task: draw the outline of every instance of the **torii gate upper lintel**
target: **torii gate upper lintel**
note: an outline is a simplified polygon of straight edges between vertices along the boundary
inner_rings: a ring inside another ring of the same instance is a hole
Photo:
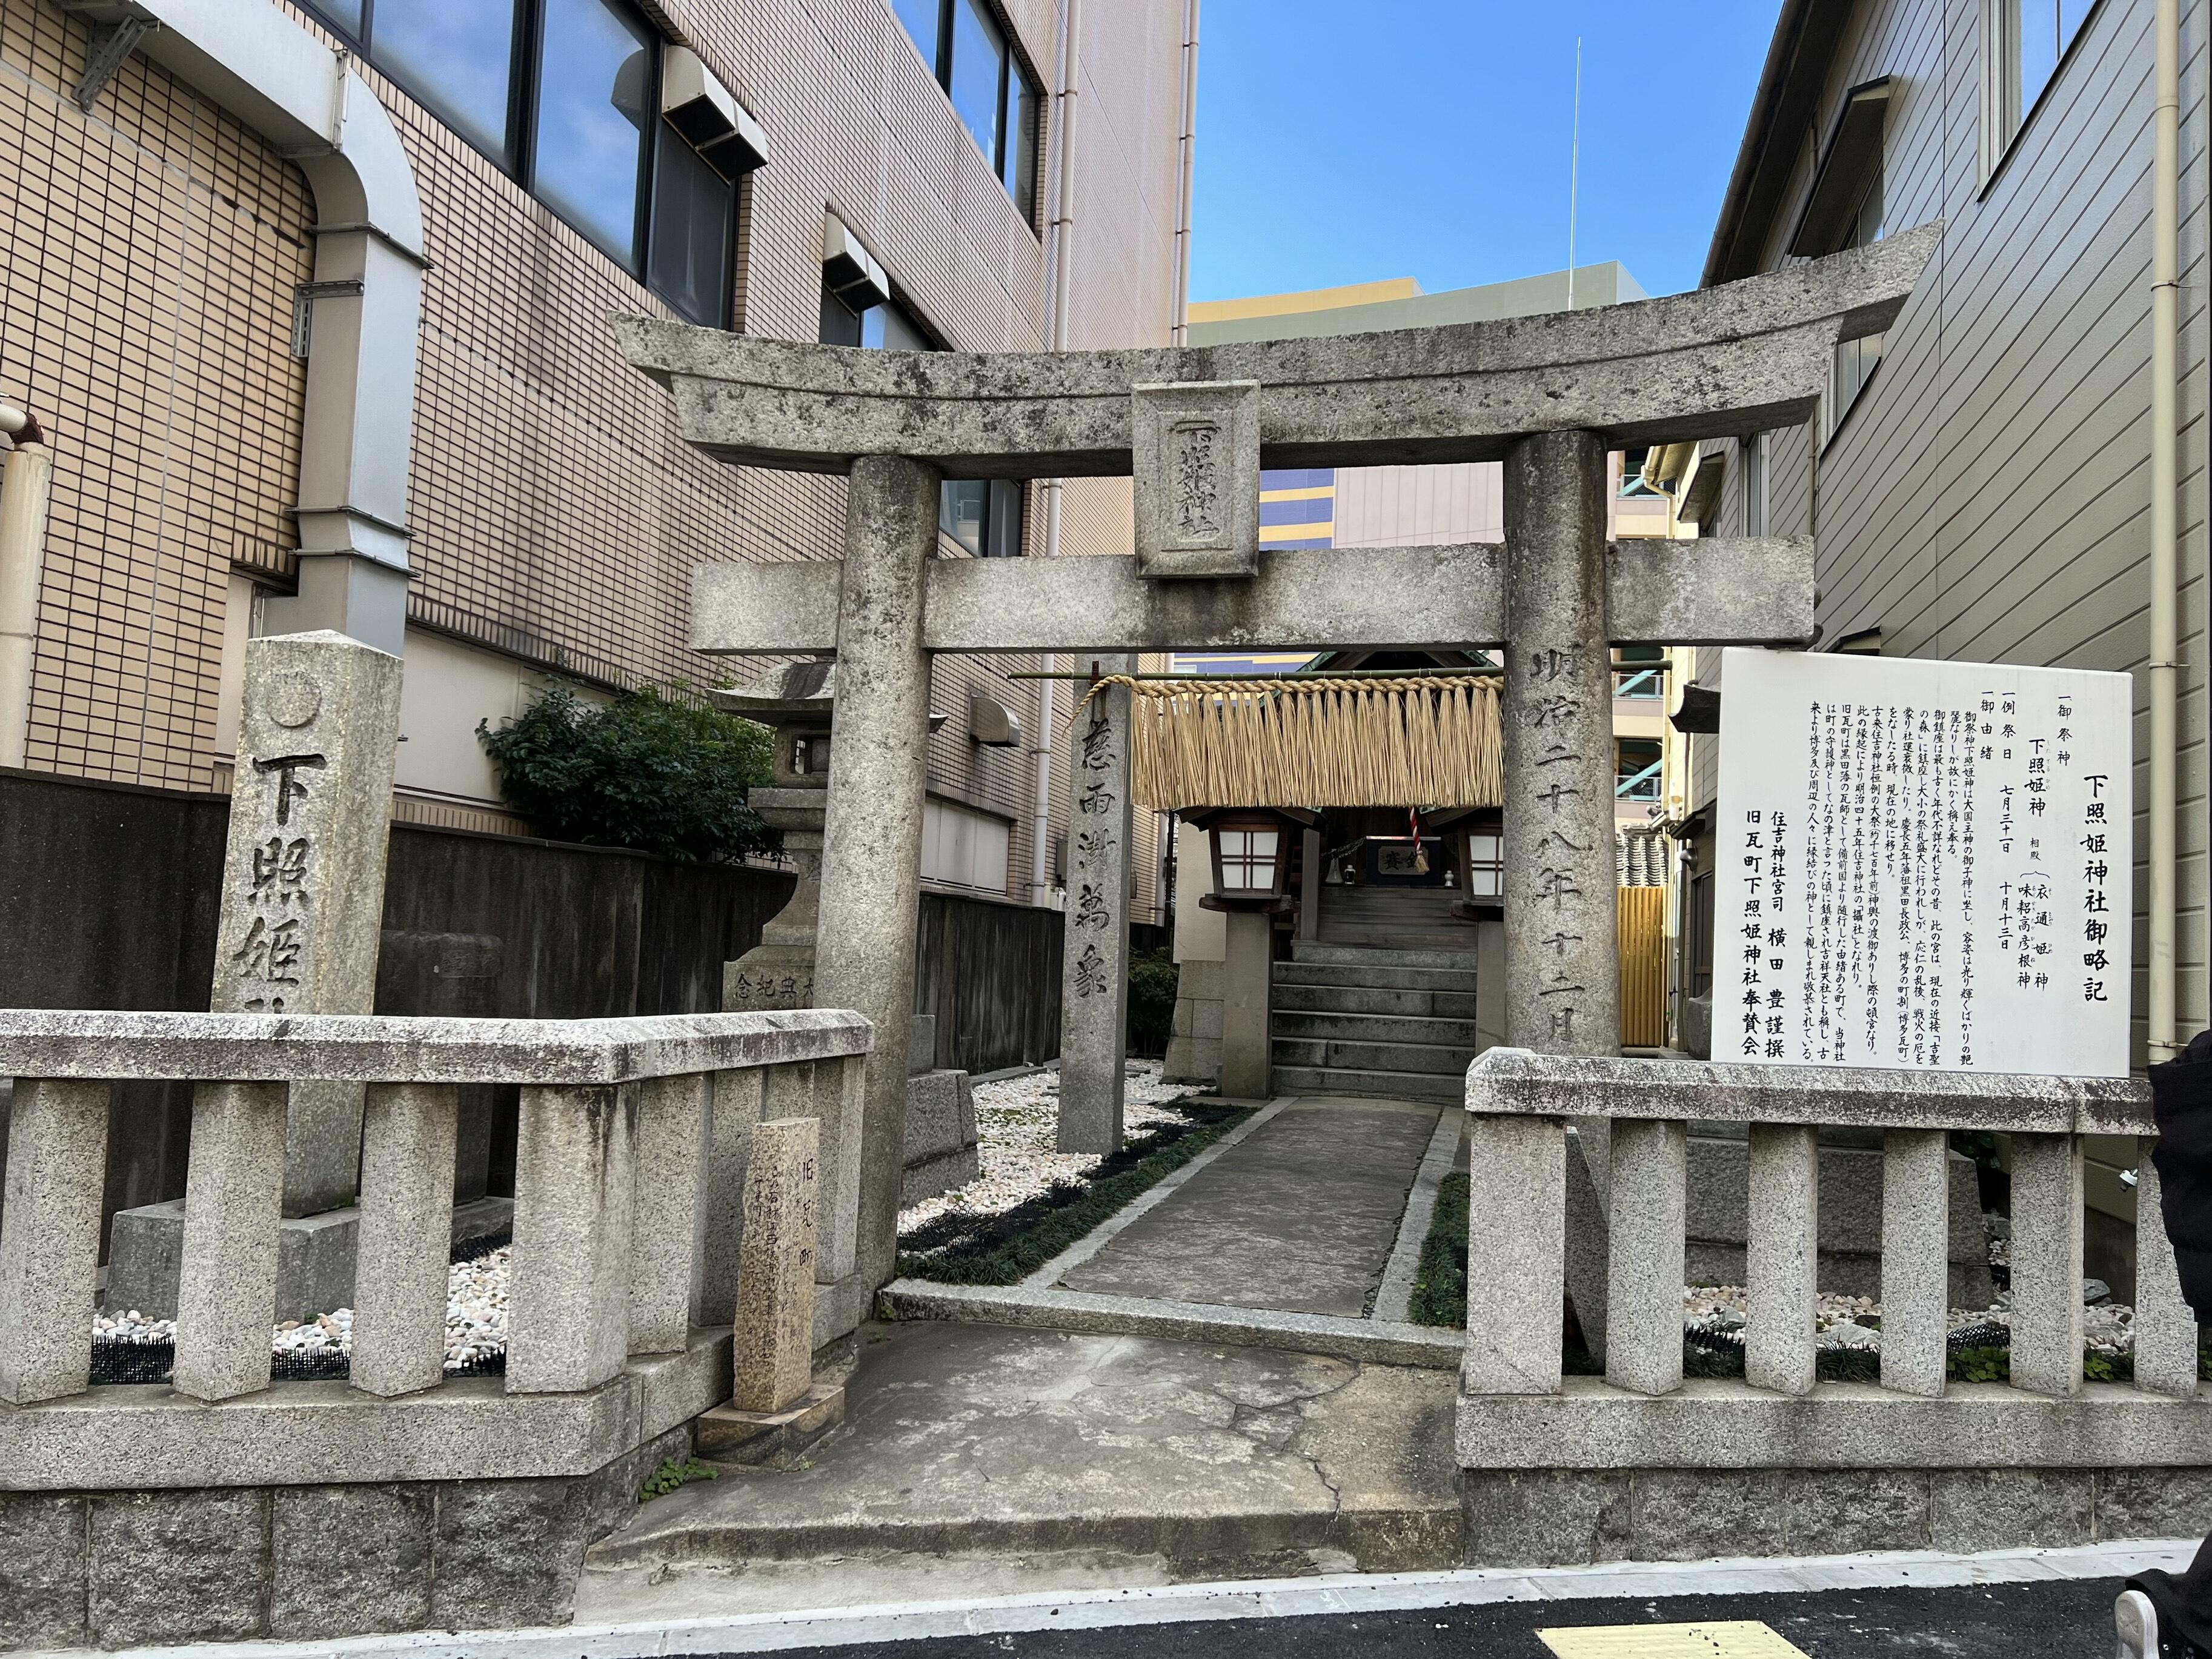
[[[1513,1045],[1577,1054],[1618,1052],[1610,672],[1613,643],[1801,643],[1812,631],[1813,550],[1808,540],[1607,543],[1607,452],[1805,422],[1817,407],[1837,343],[1893,323],[1941,237],[1936,223],[1847,252],[1708,290],[1620,307],[1432,329],[1198,348],[1035,354],[894,353],[765,340],[636,317],[614,320],[632,363],[672,388],[682,436],[713,454],[754,465],[850,474],[844,561],[702,566],[695,579],[694,646],[710,652],[837,652],[835,760],[828,779],[815,996],[876,1022],[861,1154],[860,1268],[871,1285],[889,1278],[895,1260],[931,652],[1509,644],[1502,709],[1506,843],[1506,1030]],[[1504,545],[1260,554],[1255,546],[1259,466],[1483,460],[1505,462]],[[940,477],[1127,475],[1140,459],[1139,556],[1050,561],[934,559]],[[1085,820],[1115,915],[1126,921],[1127,823],[1127,694],[1093,703],[1079,755],[1113,810]],[[1072,912],[1066,990],[1071,1044],[1084,998],[1117,999],[1127,930],[1108,926],[1079,959]],[[1190,580],[1143,503],[1180,490],[1182,525],[1245,574]],[[1119,1126],[1119,1013],[1091,1021],[1112,1045],[1062,1069],[1063,1115],[1089,1090],[1109,1091]],[[1159,421],[1191,437],[1162,465]],[[1186,420],[1158,394],[1215,400]]]

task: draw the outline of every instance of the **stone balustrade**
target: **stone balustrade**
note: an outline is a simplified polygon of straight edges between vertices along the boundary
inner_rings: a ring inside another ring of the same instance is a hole
[[[1501,1048],[1475,1061],[1466,1085],[1472,1137],[1468,1338],[1456,1436],[1460,1464],[1469,1471],[1565,1471],[2170,1469],[2212,1464],[2212,1414],[2199,1397],[2197,1324],[2179,1294],[2149,1151],[2154,1130],[2148,1088],[2140,1081],[1557,1056]],[[1880,1383],[1817,1381],[1814,1372],[1819,1130],[1823,1126],[1878,1127],[1884,1136]],[[1949,1130],[1999,1131],[2011,1136],[2011,1379],[2008,1384],[1946,1382],[1947,1143]],[[1750,1138],[1745,1378],[1683,1379],[1686,1121],[1743,1122]],[[2132,1383],[2086,1383],[2083,1376],[2083,1136],[2141,1136]],[[1562,1376],[1562,1331],[1570,1171],[1601,1187],[1607,1275],[1603,1378]],[[1582,1135],[1583,1156],[1570,1159],[1569,1134]]]
[[[195,1083],[173,1376],[174,1395],[207,1404],[261,1395],[274,1407],[300,1405],[286,1391],[331,1384],[270,1385],[270,1340],[285,1141],[286,1085],[305,1079],[367,1085],[349,1398],[390,1401],[462,1391],[480,1422],[485,1388],[445,1382],[445,1318],[459,1085],[520,1085],[505,1396],[580,1395],[617,1381],[637,1358],[684,1353],[697,1325],[725,1325],[734,1297],[744,1139],[763,1119],[815,1118],[820,1125],[823,1203],[817,1273],[828,1283],[854,1273],[863,1066],[872,1031],[858,1013],[807,1011],[567,1021],[0,1011],[0,1074],[15,1078],[0,1233],[0,1401],[21,1408],[87,1395],[112,1079],[179,1079]],[[181,1467],[154,1484],[218,1484],[239,1473]],[[129,1388],[95,1391],[121,1409],[147,1404]],[[409,1474],[435,1472],[434,1448],[417,1444]],[[76,1412],[72,1440],[94,1428]]]

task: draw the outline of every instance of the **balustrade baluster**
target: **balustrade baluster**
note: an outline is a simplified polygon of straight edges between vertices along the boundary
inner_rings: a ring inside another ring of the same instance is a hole
[[[1749,1128],[1747,1231],[1747,1283],[1748,1306],[1745,1352],[1746,1380],[1753,1385],[1796,1395],[1809,1392],[1815,1380],[1815,1334],[1819,1135],[1811,1126],[1754,1124]]]
[[[2078,1395],[2082,1388],[2083,1158],[2080,1139],[2069,1134],[2017,1134],[2013,1138],[2010,1178],[2012,1207],[2011,1273],[2012,1319],[2011,1382],[2015,1388],[2057,1397]]]
[[[1938,1129],[1891,1129],[1885,1133],[1882,1180],[1881,1382],[1889,1390],[1921,1397],[1940,1397],[1944,1391],[1948,1354],[1949,1151],[1948,1133]]]
[[[506,1389],[509,1393],[564,1392],[592,1389],[621,1373],[628,1352],[629,1252],[632,1231],[634,1093],[609,1085],[524,1087],[520,1096]]]
[[[200,1082],[195,1088],[188,1158],[173,1386],[177,1392],[205,1401],[221,1401],[265,1389],[270,1379],[271,1338],[277,1283],[288,1090],[283,1082]]]
[[[632,1354],[681,1352],[688,1343],[697,1252],[697,1221],[702,1174],[700,1148],[709,1106],[708,1075],[702,1073],[656,1079],[631,1085],[636,1102],[633,1217],[629,1258],[628,1346]]]
[[[1682,1121],[1620,1118],[1613,1121],[1611,1144],[1607,1382],[1619,1387],[1652,1395],[1674,1392],[1682,1382],[1686,1128]]]
[[[1561,1120],[1477,1113],[1470,1120],[1467,1341],[1462,1368],[1463,1389],[1469,1394],[1537,1395],[1560,1393],[1565,1274],[1565,1132]]]
[[[2136,1193],[2137,1261],[2134,1318],[2134,1379],[2138,1390],[2185,1398],[2196,1395],[2199,1381],[2198,1328],[2195,1314],[2181,1297],[2172,1245],[2164,1226],[2160,1181],[2152,1157],[2156,1139],[2147,1136],[2136,1143],[2139,1175]]]
[[[105,1081],[18,1079],[9,1124],[4,1213],[0,1213],[0,1401],[21,1406],[81,1392],[89,1382],[111,1086]]]
[[[454,1084],[373,1083],[366,1093],[350,1376],[354,1387],[380,1396],[395,1396],[435,1387],[443,1381],[459,1092]]]

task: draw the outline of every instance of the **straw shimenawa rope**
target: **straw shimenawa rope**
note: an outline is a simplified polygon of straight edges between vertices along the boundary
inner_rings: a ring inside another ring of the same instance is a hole
[[[1126,687],[1132,694],[1132,791],[1136,802],[1160,811],[1196,806],[1495,806],[1502,804],[1502,750],[1496,677],[1475,675],[1364,678],[1145,679],[1118,675],[1100,677],[1083,702],[1109,686]]]

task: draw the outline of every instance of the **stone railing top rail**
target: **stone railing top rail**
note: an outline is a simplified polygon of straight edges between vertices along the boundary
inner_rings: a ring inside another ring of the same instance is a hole
[[[659,1077],[811,1060],[866,1053],[873,1040],[870,1022],[855,1012],[830,1009],[563,1020],[14,1010],[0,1010],[0,1075],[60,1079],[284,1081],[301,1079],[566,1085],[617,1084]]]
[[[1499,1047],[1482,1054],[1467,1073],[1466,1104],[1471,1112],[1565,1118],[1574,1116],[2077,1134],[2145,1134],[2155,1133],[2148,1085],[2139,1079],[1551,1055]]]
[[[890,352],[767,339],[629,314],[611,319],[617,340],[633,364],[673,390],[681,436],[731,461],[789,470],[844,472],[860,455],[908,455],[969,477],[1130,474],[1133,469],[1132,386],[1176,382],[1258,382],[1261,463],[1266,466],[1436,463],[1499,459],[1514,439],[1539,432],[1591,429],[1619,449],[1803,422],[1826,384],[1835,341],[1883,331],[1894,320],[1941,239],[1938,222],[1839,254],[1714,288],[1632,304],[1424,329],[1207,346],[1050,353]]]

